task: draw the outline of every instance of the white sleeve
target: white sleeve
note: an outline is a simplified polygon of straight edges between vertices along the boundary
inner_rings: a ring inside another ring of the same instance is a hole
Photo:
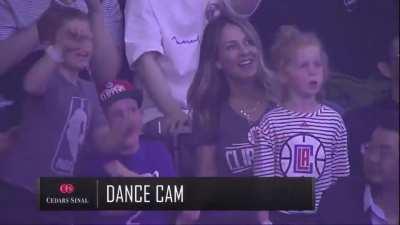
[[[261,2],[261,0],[223,0],[225,6],[229,12],[238,17],[242,17],[246,18],[251,16],[256,10],[260,4]],[[240,1],[248,3],[251,3],[248,5],[246,5],[246,7],[242,9],[239,9],[235,7],[233,1]]]
[[[119,4],[117,0],[104,0],[103,2],[104,18],[104,23],[106,28],[111,35],[113,39],[117,46],[121,46],[122,49],[123,35],[123,18],[121,10]]]
[[[6,0],[0,0],[0,40],[4,40],[11,36],[11,35],[17,31],[17,25],[15,20],[13,16],[12,10],[10,6]]]
[[[131,68],[133,64],[143,53],[151,51],[157,51],[164,55],[164,51],[162,45],[162,39],[160,27],[153,10],[150,0],[137,0],[133,1],[127,1],[125,8],[125,39],[126,57]]]

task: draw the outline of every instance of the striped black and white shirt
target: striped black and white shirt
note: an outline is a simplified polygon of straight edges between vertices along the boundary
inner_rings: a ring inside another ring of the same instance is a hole
[[[255,144],[255,148],[253,168],[254,175],[260,177],[269,177],[274,176],[285,177],[313,177],[316,179],[315,186],[315,207],[318,208],[319,203],[324,191],[340,177],[344,177],[350,175],[350,169],[347,146],[347,132],[343,121],[341,117],[336,111],[325,105],[321,105],[317,111],[310,113],[302,113],[291,111],[286,108],[280,106],[272,110],[264,116],[258,126],[252,128],[249,133],[249,138],[251,143]]]

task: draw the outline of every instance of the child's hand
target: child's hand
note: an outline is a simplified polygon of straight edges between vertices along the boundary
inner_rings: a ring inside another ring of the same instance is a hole
[[[190,125],[190,119],[188,115],[182,111],[178,110],[174,113],[166,116],[162,121],[162,125],[163,131],[162,133],[172,135],[176,135],[180,130],[184,130],[184,127],[189,127]]]

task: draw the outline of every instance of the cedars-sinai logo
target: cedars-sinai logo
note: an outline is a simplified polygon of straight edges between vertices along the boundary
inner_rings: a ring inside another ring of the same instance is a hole
[[[73,184],[69,183],[63,183],[59,185],[59,192],[63,194],[72,194],[75,190],[75,186]]]

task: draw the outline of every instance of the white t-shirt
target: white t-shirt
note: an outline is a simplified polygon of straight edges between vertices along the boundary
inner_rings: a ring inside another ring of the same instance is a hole
[[[183,109],[186,108],[186,100],[187,92],[198,66],[200,50],[200,43],[204,29],[208,21],[206,15],[207,7],[211,7],[219,0],[169,0],[165,1],[155,0],[137,0],[126,2],[125,15],[125,32],[126,54],[129,63],[132,69],[133,64],[142,54],[152,51],[159,52],[162,56],[160,60],[161,67],[164,73],[173,97],[178,101]],[[143,106],[145,123],[163,115],[157,108],[145,92]],[[224,1],[226,5],[231,1]],[[140,86],[140,81],[135,82]]]

